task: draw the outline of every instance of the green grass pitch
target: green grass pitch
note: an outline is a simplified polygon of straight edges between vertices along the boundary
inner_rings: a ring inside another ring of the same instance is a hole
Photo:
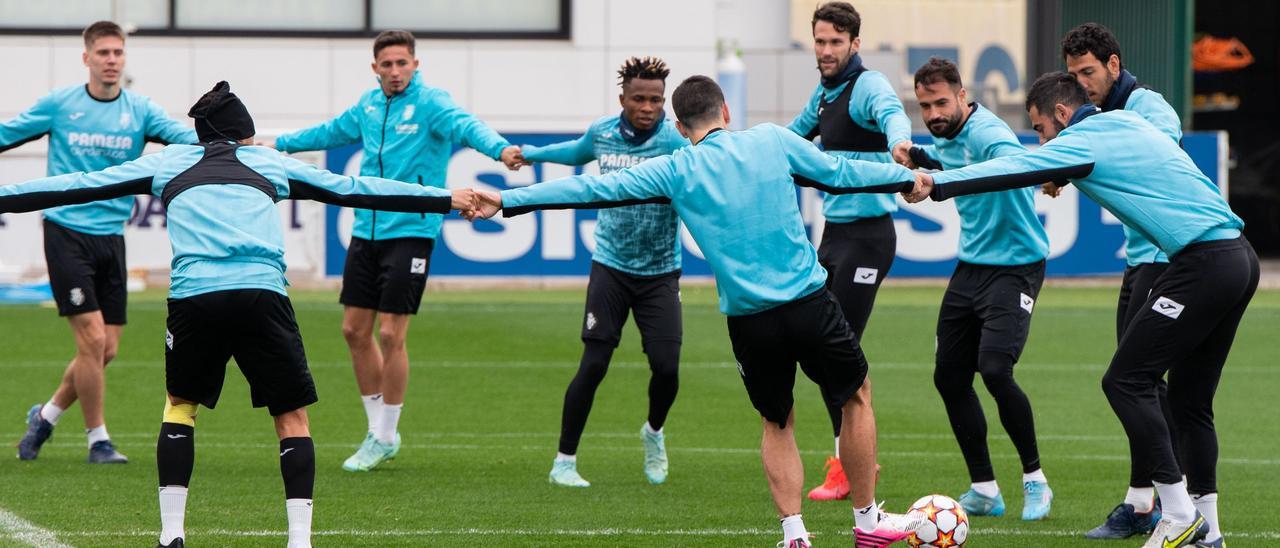
[[[584,491],[553,487],[545,480],[556,448],[562,394],[577,365],[583,290],[430,292],[410,332],[411,380],[401,427],[405,445],[398,459],[369,474],[349,474],[339,468],[364,435],[365,420],[339,327],[342,313],[332,292],[294,292],[293,297],[321,401],[309,411],[318,453],[314,524],[316,546],[391,545],[642,545],[771,546],[781,537],[758,457],[760,426],[737,376],[722,318],[710,288],[685,289],[685,333],[679,398],[666,426],[672,470],[667,485],[651,486],[643,479],[639,430],[645,418],[647,371],[636,330],[630,324],[595,404],[579,454],[579,469],[594,485]],[[975,519],[969,546],[1138,546],[1142,540],[1102,543],[1079,540],[1079,533],[1097,524],[1123,495],[1128,476],[1127,443],[1098,385],[1114,346],[1114,288],[1044,288],[1017,376],[1033,402],[1045,470],[1057,497],[1049,520],[1021,523],[1020,466],[983,389],[992,451],[1011,516]],[[164,294],[134,295],[119,357],[108,369],[107,419],[111,434],[132,463],[114,467],[88,466],[79,406],[69,411],[36,462],[0,459],[0,545],[21,545],[34,537],[16,518],[53,533],[64,545],[152,546],[159,528],[154,447],[163,404]],[[864,343],[874,385],[883,476],[877,494],[891,511],[903,511],[916,497],[937,492],[957,496],[968,487],[963,463],[931,380],[934,324],[943,287],[887,287],[882,290]],[[1280,291],[1259,292],[1244,321],[1218,392],[1220,511],[1232,547],[1280,544],[1280,522],[1266,509],[1280,464],[1280,422],[1271,404],[1280,385],[1275,346],[1280,327]],[[286,527],[274,434],[266,411],[249,407],[247,385],[232,366],[219,408],[201,411],[197,424],[197,458],[187,515],[188,543],[193,546],[282,546]],[[73,350],[68,328],[50,309],[35,307],[0,308],[0,438],[11,447],[22,434],[25,409],[48,398]],[[815,386],[806,380],[797,384],[797,434],[806,466],[806,487],[815,484],[833,441]],[[852,519],[849,503],[806,503],[802,511],[818,545],[848,546]]]

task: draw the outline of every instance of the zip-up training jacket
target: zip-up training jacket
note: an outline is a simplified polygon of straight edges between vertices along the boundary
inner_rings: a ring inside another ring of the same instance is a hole
[[[289,152],[329,149],[362,142],[363,152],[360,175],[385,178],[446,189],[446,171],[455,144],[466,145],[495,160],[509,143],[477,118],[458,107],[444,90],[423,85],[420,73],[416,73],[404,91],[388,98],[378,86],[366,92],[354,106],[330,121],[278,137],[275,144],[280,151]],[[442,220],[442,215],[356,209],[352,236],[368,240],[381,240],[406,237],[437,238]]]

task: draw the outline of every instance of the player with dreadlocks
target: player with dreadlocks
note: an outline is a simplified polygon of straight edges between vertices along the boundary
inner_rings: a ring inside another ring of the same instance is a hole
[[[584,345],[580,366],[565,394],[558,453],[549,476],[550,483],[574,487],[590,486],[576,470],[576,452],[597,390],[605,375],[629,313],[634,314],[652,374],[648,389],[650,410],[640,433],[645,451],[644,472],[651,484],[662,484],[669,472],[662,428],[677,393],[682,327],[679,285],[681,253],[677,215],[669,204],[641,204],[601,210],[595,232],[595,245],[586,298],[585,315],[581,335]],[[526,162],[548,162],[578,166],[598,160],[600,172],[607,173],[634,166],[650,158],[667,155],[689,143],[665,116],[665,80],[669,73],[666,63],[656,57],[631,57],[619,69],[621,114],[597,119],[580,139],[541,147],[526,146],[521,149]]]

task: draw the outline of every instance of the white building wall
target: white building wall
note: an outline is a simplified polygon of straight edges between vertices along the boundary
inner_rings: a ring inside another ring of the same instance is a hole
[[[630,55],[659,55],[672,66],[672,86],[688,75],[715,73],[716,0],[579,0],[573,3],[572,39],[563,41],[419,40],[417,52],[427,84],[447,89],[457,102],[500,131],[580,131],[593,119],[618,110],[615,70]],[[207,38],[135,37],[129,38],[127,74],[134,80],[130,89],[153,98],[176,118],[183,119],[190,104],[219,80],[227,79],[251,110],[261,132],[302,127],[337,115],[373,85],[371,39]],[[0,118],[13,117],[54,87],[84,83],[87,73],[81,61],[83,46],[79,36],[0,36],[0,54],[7,60],[8,84],[0,87]]]
[[[560,41],[532,40],[419,40],[416,50],[426,84],[449,90],[455,101],[500,132],[582,132],[596,118],[619,111],[616,70],[629,55],[658,55],[671,65],[670,89],[690,74],[715,74],[717,0],[578,0],[573,3],[571,39]],[[188,123],[187,108],[217,81],[226,79],[252,112],[260,135],[267,137],[323,121],[341,113],[374,85],[370,39],[216,38],[134,36],[128,39],[126,75],[133,80],[129,88],[154,99],[174,118]],[[82,61],[83,43],[79,36],[0,36],[0,58],[7,59],[7,84],[0,87],[0,120],[16,116],[53,88],[84,83],[88,75]],[[42,275],[44,266],[38,213],[3,216],[7,226],[0,233],[0,282]],[[0,154],[0,185],[17,182],[45,175],[46,139]],[[127,228],[130,265],[154,270],[168,264],[168,245],[162,230]],[[323,256],[323,233],[310,230],[290,235],[288,260],[293,280],[319,270]],[[322,226],[322,208],[315,204],[300,204],[300,216],[307,226]]]

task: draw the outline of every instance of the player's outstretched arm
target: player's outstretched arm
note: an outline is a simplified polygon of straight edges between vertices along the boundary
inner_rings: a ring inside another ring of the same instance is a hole
[[[39,99],[35,105],[11,119],[0,122],[0,152],[14,148],[26,143],[40,138],[51,130],[53,116],[56,111],[56,104],[54,98],[50,95],[45,95]]]
[[[583,175],[564,178],[526,187],[502,191],[501,196],[505,216],[518,215],[539,209],[593,209],[615,207],[645,203],[670,203],[676,176],[674,161],[670,155],[650,159],[636,166],[604,175]]]
[[[526,145],[521,147],[522,157],[526,165],[536,162],[547,162],[566,165],[580,166],[588,163],[596,159],[593,148],[595,126],[594,125],[578,139],[542,146],[536,146]]]
[[[325,150],[361,142],[361,134],[359,124],[359,117],[363,110],[358,103],[331,120],[310,127],[278,136],[271,146],[283,152],[294,152],[316,150]]]
[[[1040,186],[1046,181],[1080,179],[1088,176],[1094,168],[1094,156],[1085,136],[1078,134],[1060,135],[1032,152],[998,158],[959,169],[934,173],[931,178],[934,184],[929,196],[936,202],[959,196],[1007,190],[1032,186]]]
[[[525,164],[519,147],[513,145],[479,119],[454,103],[448,93],[442,90],[436,89],[430,91],[426,99],[427,104],[418,106],[426,109],[430,114],[426,126],[437,135],[454,143],[469,147],[491,158],[502,162],[510,169],[515,170]]]
[[[874,193],[894,193],[907,191],[912,187],[914,179],[911,171],[900,165],[865,161],[843,158],[827,154],[809,142],[791,132],[779,129],[775,133],[787,157],[797,185],[812,187],[833,194]]]
[[[162,153],[155,153],[100,171],[88,173],[80,172],[38,179],[14,185],[0,186],[0,213],[14,213],[34,211],[58,206],[79,204],[128,196],[151,193],[153,178],[160,163]]]
[[[855,120],[862,119],[872,120],[885,133],[892,158],[896,163],[912,168],[909,152],[912,146],[911,139],[911,124],[899,97],[886,77],[877,73],[868,73],[858,80],[858,86],[854,91],[855,97],[851,98],[849,105],[850,114]]]
[[[386,211],[430,213],[446,213],[455,208],[455,194],[445,189],[373,177],[342,176],[316,167],[310,164],[284,156],[279,156],[286,170],[289,186],[289,199],[307,199],[339,206]]]

